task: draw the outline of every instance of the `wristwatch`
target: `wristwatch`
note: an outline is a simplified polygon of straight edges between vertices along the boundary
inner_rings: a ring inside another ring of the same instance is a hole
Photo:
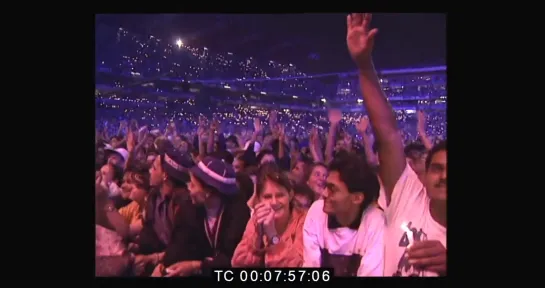
[[[271,237],[270,242],[273,245],[275,245],[279,243],[280,241],[279,237],[275,235],[276,236]]]

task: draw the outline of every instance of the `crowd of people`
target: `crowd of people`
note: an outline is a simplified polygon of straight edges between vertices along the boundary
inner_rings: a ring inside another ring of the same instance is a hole
[[[141,276],[168,277],[210,275],[211,269],[233,267],[333,267],[335,276],[446,276],[446,129],[439,132],[432,127],[445,127],[444,115],[419,111],[413,114],[394,112],[385,95],[373,64],[371,54],[377,29],[370,29],[371,14],[352,14],[347,17],[347,47],[358,68],[358,75],[366,116],[349,114],[333,108],[322,114],[304,113],[296,118],[287,111],[250,109],[244,115],[221,111],[206,117],[183,110],[184,120],[165,115],[121,121],[116,115],[103,115],[97,120],[96,143],[96,184],[95,189],[96,251],[96,276]]]

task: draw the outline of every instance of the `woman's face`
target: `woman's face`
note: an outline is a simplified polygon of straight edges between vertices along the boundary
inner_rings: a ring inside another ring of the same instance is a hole
[[[304,182],[305,174],[305,163],[301,161],[298,161],[293,169],[292,169],[290,177],[292,180],[299,184]]]
[[[291,198],[290,192],[284,187],[271,180],[266,180],[266,181],[263,187],[263,191],[261,192],[260,201],[268,203],[275,212],[275,219],[278,219],[289,216],[290,210],[290,205],[289,205]]]
[[[326,168],[322,166],[315,166],[312,170],[308,182],[309,186],[313,189],[315,187],[319,188],[324,189],[326,185],[326,180],[328,176],[328,172]]]

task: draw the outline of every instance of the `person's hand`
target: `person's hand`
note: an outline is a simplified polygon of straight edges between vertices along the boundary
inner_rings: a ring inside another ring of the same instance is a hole
[[[127,249],[129,252],[133,253],[137,253],[139,250],[139,245],[135,243],[132,242],[128,244]]]
[[[164,265],[161,263],[159,263],[154,269],[151,275],[151,277],[163,277],[162,272],[163,268],[164,270]]]
[[[417,124],[418,132],[424,132],[426,131],[425,127],[426,123],[426,115],[424,111],[420,110],[417,114]]]
[[[136,145],[136,141],[134,133],[130,128],[127,135],[126,145],[127,143],[127,150],[130,154],[131,153],[133,152]]]
[[[414,242],[412,246],[408,250],[408,257],[409,263],[418,267],[422,269],[432,271],[437,273],[440,275],[446,275],[447,265],[447,249],[442,245],[440,241],[436,240],[429,240],[425,241],[418,241]]]
[[[260,202],[254,207],[255,211],[256,219],[256,223],[259,228],[259,225],[263,225],[263,231],[269,239],[272,237],[277,235],[276,229],[274,225],[274,218],[275,212],[272,208],[270,204],[266,202]]]
[[[328,118],[331,124],[336,124],[340,122],[342,118],[342,114],[341,110],[337,109],[330,109],[328,112]]]
[[[219,127],[219,123],[215,118],[211,123],[210,128],[215,131],[217,131]]]
[[[269,123],[273,123],[272,124],[276,123],[277,117],[277,112],[276,110],[272,110],[269,115]]]
[[[174,264],[166,268],[166,273],[165,277],[187,276],[193,274],[198,269],[196,261],[182,261]]]
[[[285,128],[284,124],[278,124],[278,136],[281,141],[283,141],[285,138]]]
[[[369,118],[366,116],[362,116],[364,117],[361,117],[359,122],[358,123],[356,127],[357,131],[362,134],[366,133],[367,130],[369,125]]]
[[[255,133],[257,133],[261,132],[263,128],[261,122],[262,121],[258,118],[254,118],[254,129]]]
[[[137,275],[141,275],[145,270],[145,268],[147,264],[152,262],[153,259],[149,256],[151,255],[136,255],[135,258],[134,262],[135,272]]]
[[[371,54],[374,44],[375,37],[378,32],[378,29],[370,29],[370,25],[372,17],[372,13],[354,13],[347,16],[347,46],[351,56],[360,69],[369,68],[371,61]]]

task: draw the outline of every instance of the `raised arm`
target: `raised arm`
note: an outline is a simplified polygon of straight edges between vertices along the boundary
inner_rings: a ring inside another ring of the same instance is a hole
[[[417,131],[421,139],[422,143],[429,152],[433,146],[433,145],[431,141],[428,137],[426,133],[426,115],[423,111],[419,111],[417,115],[418,119],[417,126]]]
[[[402,140],[398,131],[396,119],[391,107],[382,90],[372,60],[371,54],[378,29],[370,29],[370,23],[372,17],[370,13],[347,15],[347,43],[348,49],[352,57],[359,69],[359,79],[364,101],[376,139],[380,143],[378,152],[380,161],[379,174],[383,183],[387,204],[389,204],[394,187],[405,168],[406,163],[404,155]]]
[[[341,121],[342,117],[342,113],[340,110],[336,109],[331,109],[328,113],[330,124],[329,135],[328,133],[325,152],[325,158],[326,164],[330,164],[333,159],[333,150],[335,145],[336,133],[338,129],[340,121]]]
[[[370,135],[369,136],[368,130],[369,120],[367,116],[363,117],[362,116],[356,127],[357,131],[362,135],[363,144],[366,157],[369,164],[374,166],[378,164],[377,158],[372,148],[373,142]]]

